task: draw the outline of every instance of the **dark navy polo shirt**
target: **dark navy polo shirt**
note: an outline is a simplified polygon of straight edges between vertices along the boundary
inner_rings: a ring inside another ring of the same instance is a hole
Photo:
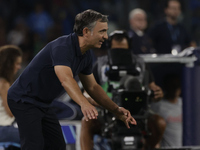
[[[87,75],[92,74],[92,54],[90,49],[84,54],[82,54],[80,49],[77,35],[74,33],[72,34],[60,37],[53,41],[49,43],[36,55],[23,72],[17,79],[10,88],[8,92],[8,99],[13,99],[11,100],[18,101],[27,102],[42,106],[49,106],[53,100],[62,93],[64,89],[54,71],[54,66],[58,65],[62,65],[70,67],[73,73],[74,77],[80,73]]]

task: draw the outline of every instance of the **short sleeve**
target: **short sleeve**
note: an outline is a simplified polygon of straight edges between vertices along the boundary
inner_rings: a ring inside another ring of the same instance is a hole
[[[151,110],[152,110],[157,114],[164,118],[166,121],[167,113],[165,110],[164,108],[163,110],[163,106],[167,109],[166,103],[163,103],[163,100],[162,100],[158,102],[151,103]]]
[[[53,66],[59,65],[63,65],[71,67],[72,63],[73,55],[71,51],[70,52],[70,48],[68,48],[65,46],[57,46],[59,47],[54,47],[56,48],[52,49],[52,56],[51,54],[52,58]]]
[[[151,105],[151,109],[156,112],[158,112],[159,104],[159,102],[152,102]]]

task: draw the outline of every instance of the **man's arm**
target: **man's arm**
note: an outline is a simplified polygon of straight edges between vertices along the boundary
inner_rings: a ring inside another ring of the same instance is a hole
[[[90,103],[91,104],[96,107],[100,107],[100,105],[90,97],[86,91],[84,90],[83,94],[87,99]]]
[[[136,123],[135,119],[131,116],[130,112],[122,107],[120,107],[109,98],[106,93],[96,81],[93,75],[94,74],[88,75],[79,74],[79,78],[81,81],[84,87],[87,92],[97,103],[111,112],[115,115],[126,124],[127,127],[130,128],[129,125],[129,123],[133,124],[137,124]]]
[[[114,111],[118,109],[119,106],[116,104],[111,100],[110,99],[105,92],[101,87],[98,83],[97,85],[96,79],[95,81],[93,74],[89,75],[87,75],[79,74],[79,78],[81,81],[84,87],[84,88],[91,97],[100,105],[107,109],[111,112],[114,113]]]
[[[55,72],[62,85],[68,94],[75,102],[81,106],[81,109],[85,118],[86,118],[86,121],[88,121],[88,119],[96,119],[98,115],[98,113],[95,107],[91,105],[88,101],[83,95],[76,81],[74,80],[73,75],[73,74],[70,67],[66,66],[61,66],[59,65],[54,67]]]

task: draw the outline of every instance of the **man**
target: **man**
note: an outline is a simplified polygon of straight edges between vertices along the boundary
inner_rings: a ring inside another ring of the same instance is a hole
[[[191,40],[188,34],[185,29],[181,23],[179,23],[179,19],[181,12],[181,4],[179,0],[167,0],[166,4],[165,5],[164,12],[166,16],[164,20],[160,21],[151,29],[150,30],[149,35],[150,39],[151,37],[152,43],[157,53],[161,54],[170,53],[176,54],[185,48],[191,46],[196,46],[196,43],[192,41]]]
[[[93,148],[93,135],[96,134],[100,134],[103,120],[91,120],[87,122],[86,122],[85,118],[82,119],[81,140],[81,149],[84,150],[89,150]],[[158,144],[161,139],[164,132],[165,126],[165,121],[159,116],[155,114],[151,114],[148,118],[148,127],[152,135],[148,137],[146,141],[145,148],[152,148],[152,149]],[[122,49],[126,50],[130,48],[130,40],[127,33],[125,31],[121,30],[117,30],[110,33],[110,35],[108,41],[108,47],[112,50],[118,49]],[[108,78],[105,74],[107,70],[108,66],[108,55],[97,58],[97,62],[94,66],[93,72],[95,76],[96,79],[106,92],[107,92],[108,86]],[[151,75],[149,75],[148,78],[148,83],[147,83],[149,88],[154,91],[154,99],[155,101],[159,100],[163,97],[163,93],[161,88],[155,84],[155,83]],[[145,77],[144,72],[145,74],[145,70],[149,70],[145,67],[145,65],[144,61],[141,58],[134,55],[132,56],[136,61],[136,66],[140,72],[140,75],[138,76],[137,77],[140,82],[140,83],[144,83],[143,81]],[[86,94],[86,96],[90,102],[91,103],[96,106],[98,106],[99,105]]]
[[[64,140],[58,119],[56,117],[54,112],[49,107],[54,99],[61,94],[64,89],[72,99],[81,106],[82,111],[86,121],[97,118],[98,114],[94,106],[91,105],[83,95],[74,78],[77,74],[78,75],[85,89],[94,100],[113,113],[126,124],[129,129],[129,123],[136,124],[136,122],[129,111],[116,105],[106,94],[103,90],[96,82],[92,73],[92,57],[89,49],[94,48],[100,48],[102,43],[108,38],[107,34],[108,26],[107,21],[107,16],[101,14],[92,10],[87,10],[78,14],[75,19],[74,31],[75,33],[65,36],[63,36],[47,44],[33,59],[24,71],[8,91],[8,102],[12,112],[16,118],[19,128],[22,150],[28,149],[31,150],[41,150],[45,149],[64,150],[66,146]]]
[[[145,32],[145,31],[147,27],[147,17],[146,13],[143,9],[138,8],[131,10],[129,14],[129,18],[130,30],[128,32],[129,36],[131,39],[132,49],[134,54],[142,54],[153,53],[154,51],[150,42],[149,38]]]

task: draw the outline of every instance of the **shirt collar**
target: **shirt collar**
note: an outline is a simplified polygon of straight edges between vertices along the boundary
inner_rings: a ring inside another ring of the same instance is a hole
[[[78,37],[76,33],[73,33],[72,36],[73,43],[75,50],[77,56],[82,56],[82,55],[79,44]]]

